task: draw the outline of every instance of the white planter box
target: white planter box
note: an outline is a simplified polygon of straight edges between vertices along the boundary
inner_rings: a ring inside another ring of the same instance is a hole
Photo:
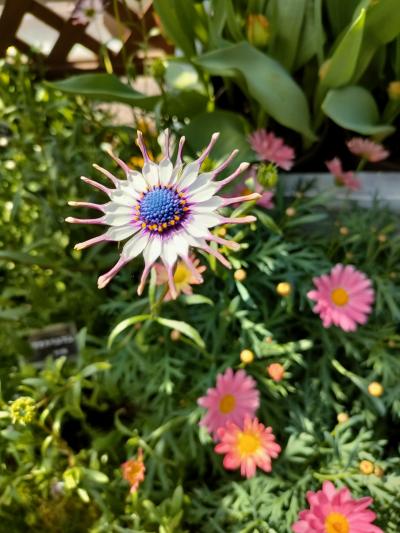
[[[396,211],[400,211],[400,172],[361,172],[356,175],[361,180],[362,188],[358,191],[350,191],[342,187],[335,187],[335,196],[339,203],[345,199],[349,199],[354,200],[361,205],[367,207],[371,205],[374,199],[378,199],[392,209]],[[290,195],[296,191],[298,183],[302,182],[306,183],[311,181],[315,182],[312,190],[306,192],[306,196],[314,196],[316,192],[322,192],[332,188],[334,185],[334,179],[332,175],[328,173],[289,173],[280,178],[284,180],[286,187],[286,194]]]

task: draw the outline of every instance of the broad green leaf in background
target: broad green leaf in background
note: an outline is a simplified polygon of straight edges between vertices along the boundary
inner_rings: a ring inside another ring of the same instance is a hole
[[[332,0],[325,0],[324,2],[327,10],[329,21],[335,36],[338,36],[343,29],[350,24],[355,10],[359,3],[359,0],[348,0],[344,1]]]
[[[269,51],[272,57],[281,63],[284,67],[290,71],[292,70],[298,49],[302,26],[308,0],[298,0],[295,2],[283,2],[280,0],[273,0],[269,3],[267,13],[271,20],[271,24],[273,35],[272,41],[270,44]]]
[[[317,57],[318,65],[322,64],[324,57],[324,50],[325,34],[322,22],[322,0],[308,0],[304,16],[304,20],[298,44],[294,69],[297,70],[302,67],[315,56]]]
[[[49,85],[54,88],[70,94],[81,95],[98,100],[121,102],[142,108],[146,110],[152,110],[162,97],[158,96],[147,96],[133,89],[119,80],[119,78],[113,75],[100,73],[98,74],[86,74],[73,76],[65,80],[50,83]]]
[[[338,44],[332,55],[328,60],[322,83],[326,86],[333,88],[342,86],[348,84],[352,78],[356,67],[362,41],[363,33],[366,17],[366,10],[362,9],[357,19],[350,26]]]
[[[195,60],[197,64],[213,75],[231,77],[245,83],[250,96],[258,102],[264,110],[278,122],[302,134],[309,139],[315,139],[315,134],[311,131],[308,105],[304,94],[302,90],[283,67],[276,61],[245,42],[244,42],[205,54]]]
[[[185,0],[154,0],[153,4],[160,19],[163,31],[170,40],[184,53],[186,57],[192,57],[195,53],[195,44],[194,42],[196,26],[201,22],[194,7],[193,2]]]
[[[226,111],[215,111],[210,113],[204,113],[193,118],[191,122],[183,129],[183,133],[194,153],[198,152],[207,145],[212,134],[217,131],[220,132],[220,136],[210,156],[214,160],[218,160],[223,158],[235,149],[239,149],[238,155],[234,162],[235,165],[242,161],[255,160],[255,154],[251,149],[247,139],[249,128],[248,124],[242,115]]]
[[[155,319],[158,323],[171,329],[174,329],[182,333],[194,341],[200,348],[205,348],[205,344],[203,340],[197,330],[184,321],[180,321],[159,317]]]
[[[378,109],[374,99],[370,92],[360,86],[350,86],[342,88],[330,90],[327,95],[322,104],[322,108],[326,115],[330,117],[335,123],[344,128],[365,135],[389,135],[394,131],[394,127],[388,124],[381,124]]]
[[[388,43],[400,35],[400,4],[398,0],[380,0],[377,2],[370,2],[368,6],[362,45],[353,82],[358,81],[370,63],[374,55],[379,47]]]

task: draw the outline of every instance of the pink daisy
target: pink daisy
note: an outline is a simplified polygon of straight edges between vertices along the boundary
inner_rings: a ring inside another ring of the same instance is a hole
[[[98,16],[102,14],[104,10],[103,0],[80,0],[73,10],[71,17],[72,23],[75,25],[87,25]]]
[[[291,527],[295,533],[384,533],[382,529],[372,524],[376,517],[375,513],[367,509],[372,502],[372,498],[366,497],[359,499],[353,499],[349,489],[345,487],[337,490],[331,481],[325,481],[321,490],[315,492],[309,491],[306,496],[310,506],[310,510],[304,510],[299,513],[299,520]]]
[[[228,422],[225,427],[218,428],[218,436],[221,442],[215,446],[216,453],[225,454],[223,464],[226,469],[234,470],[240,467],[241,475],[250,478],[255,476],[257,466],[266,472],[270,472],[272,468],[271,459],[277,457],[281,450],[280,445],[275,442],[275,438],[271,427],[266,427],[255,418],[253,419],[246,415],[244,422],[243,430],[232,422]]]
[[[374,301],[374,293],[370,279],[363,273],[357,270],[351,265],[336,264],[333,268],[330,273],[312,279],[317,290],[308,291],[307,297],[317,302],[313,309],[314,313],[319,313],[325,328],[329,327],[333,324],[339,327],[345,331],[355,331],[358,324],[366,324],[367,318],[371,311],[372,305]]]
[[[342,164],[339,158],[335,158],[325,162],[328,169],[333,175],[338,186],[343,186],[353,191],[360,190],[361,184],[359,180],[354,177],[354,172],[350,171],[343,171]]]
[[[385,159],[390,155],[389,151],[385,149],[383,145],[374,142],[368,139],[357,137],[355,137],[346,143],[349,150],[354,154],[370,162],[378,162]]]
[[[254,416],[256,411],[259,406],[259,392],[256,388],[256,382],[241,369],[235,373],[229,367],[224,374],[218,374],[216,388],[208,388],[207,395],[198,399],[198,405],[208,409],[207,413],[200,422],[200,426],[205,426],[216,438],[217,430],[228,422],[232,422],[242,427],[244,419],[246,415]]]
[[[278,137],[272,132],[268,133],[265,129],[259,129],[251,134],[249,137],[249,142],[252,148],[257,154],[261,161],[262,160],[269,161],[286,170],[290,170],[294,164],[295,152],[292,148],[284,144],[284,140],[282,138]]]

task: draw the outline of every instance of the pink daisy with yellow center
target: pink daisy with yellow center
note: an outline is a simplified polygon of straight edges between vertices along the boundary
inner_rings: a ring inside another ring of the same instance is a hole
[[[181,292],[187,295],[193,294],[192,285],[202,284],[203,280],[201,274],[205,271],[207,267],[203,265],[200,265],[200,260],[193,255],[190,258],[194,268],[198,275],[194,276],[194,271],[188,267],[184,261],[178,261],[174,274],[174,280],[177,294],[178,296]],[[165,285],[168,281],[168,273],[165,267],[161,264],[158,263],[154,265],[157,274],[156,285]],[[172,298],[171,292],[168,291],[164,299],[166,301],[170,301]]]
[[[375,513],[368,509],[373,500],[369,497],[365,497],[357,500],[353,498],[348,488],[336,489],[334,485],[329,481],[325,481],[321,490],[315,492],[309,491],[307,494],[307,499],[310,505],[310,509],[301,511],[299,515],[299,520],[292,526],[292,530],[296,533],[384,533],[382,529],[372,524],[376,517]]]
[[[374,142],[370,140],[359,137],[355,137],[346,143],[348,148],[353,154],[365,159],[370,162],[378,162],[385,159],[390,155],[389,151],[385,149],[383,145]]]
[[[121,467],[123,479],[127,480],[130,485],[130,492],[132,493],[136,492],[140,484],[145,478],[145,466],[143,460],[143,453],[142,449],[138,449],[138,454],[136,459],[132,458],[121,464]]]
[[[266,427],[255,418],[250,418],[250,416],[246,416],[244,422],[243,429],[232,422],[228,422],[225,427],[220,427],[217,433],[220,441],[215,448],[216,453],[225,454],[223,464],[226,469],[236,469],[240,468],[241,475],[249,478],[254,477],[257,467],[269,473],[272,468],[272,458],[276,458],[279,454],[281,450],[280,445],[275,442],[275,438],[271,427]]]
[[[207,413],[200,422],[200,425],[206,427],[216,438],[218,429],[223,426],[228,422],[232,422],[241,427],[246,415],[253,416],[259,406],[259,392],[256,387],[256,382],[242,369],[234,373],[232,369],[228,368],[224,374],[218,374],[216,388],[208,388],[207,395],[198,399],[198,405],[207,409]]]
[[[355,331],[357,328],[357,324],[365,324],[371,311],[374,300],[374,293],[371,281],[365,274],[357,270],[351,265],[336,264],[333,268],[330,273],[312,279],[317,290],[308,291],[307,297],[317,302],[312,311],[319,314],[323,322],[323,327],[328,328],[333,324],[339,327],[345,331]]]
[[[293,149],[285,144],[283,139],[277,136],[272,132],[268,132],[264,129],[258,129],[249,136],[249,142],[251,147],[258,156],[260,160],[267,161],[274,163],[285,170],[290,170],[294,163],[295,153]]]

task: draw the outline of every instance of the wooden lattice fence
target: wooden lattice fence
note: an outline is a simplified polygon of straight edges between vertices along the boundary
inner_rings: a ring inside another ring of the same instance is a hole
[[[86,70],[96,71],[105,70],[101,51],[105,45],[85,31],[87,26],[74,24],[72,16],[66,19],[58,14],[48,6],[36,0],[6,0],[4,8],[0,18],[0,57],[4,56],[8,46],[14,46],[22,52],[29,54],[32,50],[31,46],[18,35],[18,30],[24,17],[28,13],[57,32],[58,36],[51,50],[47,55],[36,52],[45,65],[49,76],[59,76],[63,73]],[[113,18],[115,3],[110,1],[105,4],[105,15],[116,25],[123,28],[123,33],[125,37],[123,49],[116,53],[107,48],[107,55],[114,72],[118,74],[124,72],[126,58],[129,57],[139,75],[143,70],[143,55],[142,50],[143,34],[149,35],[150,30],[156,27],[156,22],[152,8],[148,8],[140,16],[128,8],[123,1],[117,0],[119,23]],[[85,61],[84,65],[67,60],[71,50],[77,43],[94,53],[98,60],[90,62]],[[172,51],[171,47],[160,34],[149,37],[147,44],[152,56]],[[71,2],[71,15],[74,8],[74,2]]]

